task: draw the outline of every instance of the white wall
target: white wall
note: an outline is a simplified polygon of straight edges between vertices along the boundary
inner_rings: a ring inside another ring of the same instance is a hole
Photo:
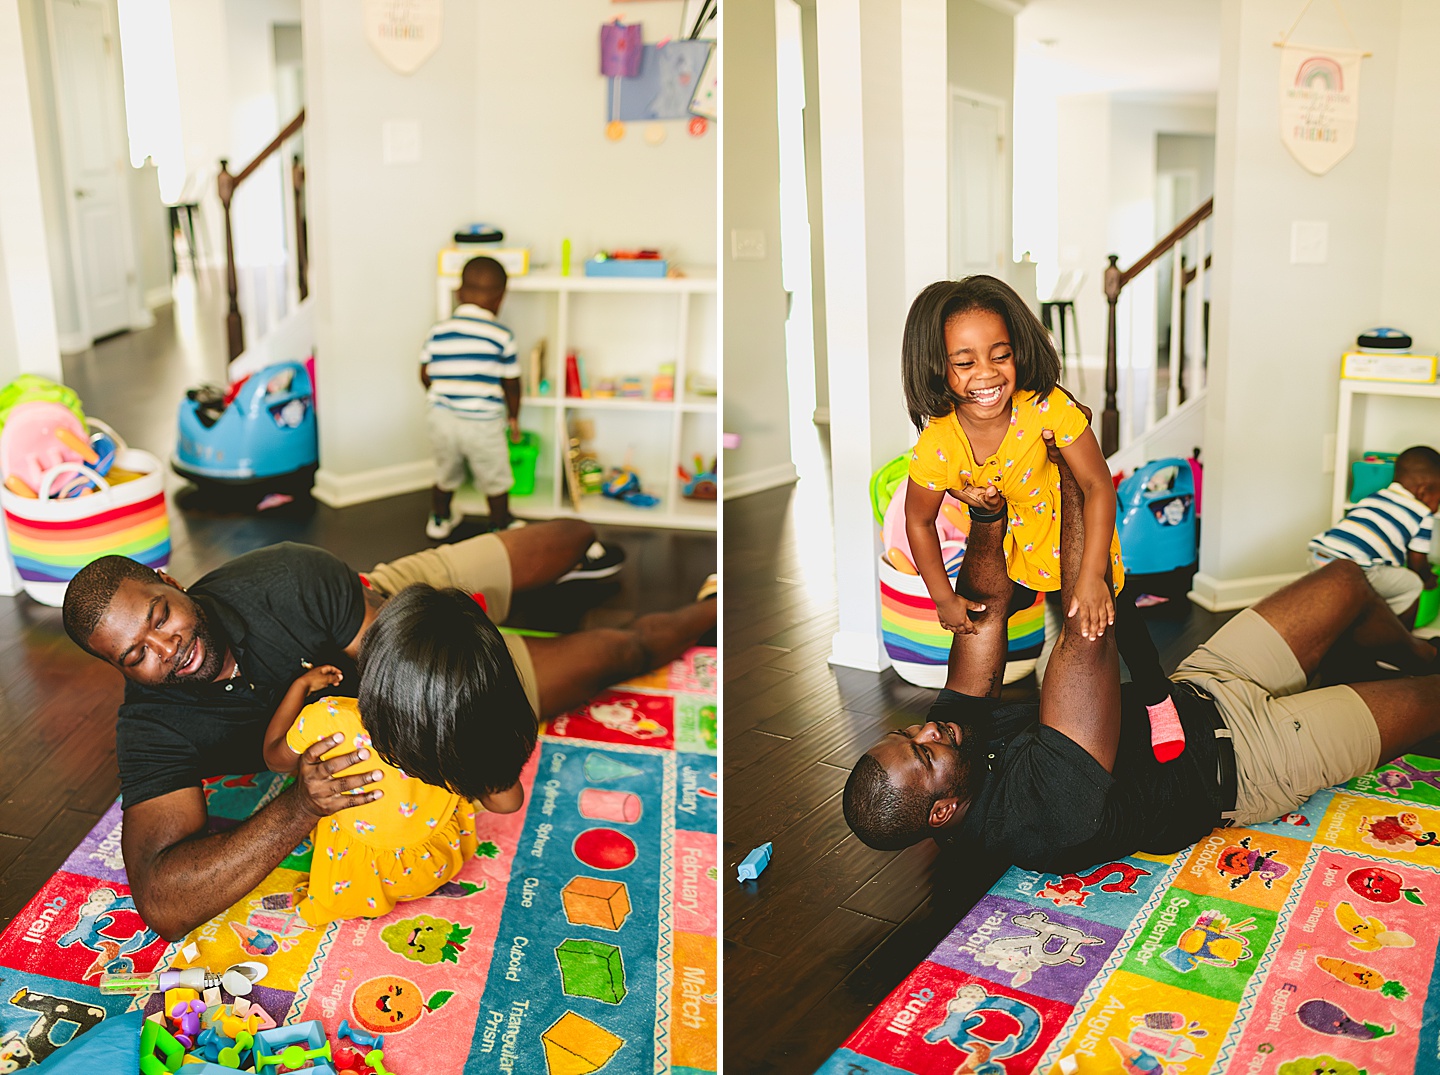
[[[724,454],[724,493],[727,498],[794,481],[795,471],[791,455],[785,331],[786,303],[781,273],[778,120],[776,68],[776,25],[774,0],[734,0],[725,10],[726,39],[745,42],[745,47],[726,49],[722,76],[725,114],[724,195],[721,230],[728,246],[722,263],[724,367],[723,423],[725,431],[740,434],[742,443]],[[730,256],[729,239],[735,229],[758,230],[764,234],[766,256],[759,260],[736,260]]]
[[[1440,171],[1440,97],[1433,92],[1433,54],[1440,41],[1440,6],[1428,0],[1401,0],[1401,26],[1395,87],[1394,129],[1404,134],[1392,140],[1385,235],[1381,306],[1374,318],[1377,324],[1406,326],[1420,348],[1430,351],[1440,349],[1440,304],[1437,300],[1434,255],[1440,248],[1440,200],[1435,199],[1435,177]],[[1440,443],[1440,435],[1432,435],[1428,443]]]
[[[1374,55],[1363,62],[1356,149],[1325,176],[1314,176],[1293,160],[1279,139],[1276,30],[1293,20],[1293,5],[1276,0],[1226,0],[1222,10],[1221,80],[1218,96],[1211,366],[1206,424],[1207,483],[1198,595],[1216,605],[1253,591],[1252,581],[1303,569],[1305,540],[1329,523],[1329,480],[1322,461],[1326,435],[1334,429],[1338,397],[1336,370],[1339,354],[1386,311],[1420,313],[1417,290],[1399,281],[1414,273],[1428,273],[1428,252],[1415,238],[1435,232],[1434,196],[1421,175],[1394,175],[1395,168],[1434,167],[1433,129],[1407,126],[1414,119],[1433,117],[1434,103],[1408,99],[1428,75],[1440,28],[1423,4],[1402,5],[1399,0],[1350,0],[1345,9],[1358,41]],[[1292,265],[1289,259],[1291,224],[1296,221],[1326,221],[1329,229],[1328,262],[1320,265]],[[1350,39],[1330,8],[1315,4],[1307,18],[1304,41],[1345,42]],[[1406,139],[1432,143],[1419,159],[1395,144],[1397,130]],[[1397,75],[1408,100],[1397,109]],[[1386,302],[1387,285],[1397,292],[1393,306]],[[1276,510],[1277,490],[1283,490],[1284,510]]]
[[[716,132],[693,138],[682,123],[665,123],[667,139],[649,146],[635,124],[618,143],[604,138],[606,80],[598,74],[598,27],[616,15],[644,22],[647,42],[672,33],[680,18],[679,0],[659,0],[628,9],[599,0],[570,3],[563,19],[537,17],[533,6],[484,2],[446,5],[441,46],[417,71],[405,77],[391,71],[365,41],[358,5],[305,0],[302,7],[307,111],[306,157],[320,406],[321,464],[316,493],[334,502],[431,484],[423,398],[414,367],[420,342],[434,318],[436,255],[460,225],[481,220],[501,225],[511,243],[532,246],[533,263],[556,262],[561,239],[571,237],[576,260],[598,248],[653,246],[671,255],[680,267],[706,271],[715,264]],[[391,120],[419,123],[420,161],[385,164],[382,125]]]
[[[604,0],[567,0],[562,18],[539,18],[535,5],[479,0],[480,27],[471,46],[483,62],[472,61],[478,124],[464,129],[477,131],[478,172],[469,214],[454,223],[482,220],[501,225],[510,240],[531,247],[534,260],[555,264],[562,239],[571,238],[576,259],[601,249],[647,247],[659,248],[683,267],[716,266],[717,131],[714,124],[702,138],[689,135],[683,123],[665,123],[666,140],[658,146],[647,145],[640,124],[631,124],[618,143],[605,138],[607,80],[598,73],[598,27],[613,18],[642,23],[647,44],[675,34],[683,6],[676,0],[654,0],[627,6]],[[444,107],[436,111],[437,137],[459,125],[443,123]],[[446,19],[458,10],[447,4]]]
[[[425,330],[434,319],[436,252],[455,225],[471,213],[476,187],[475,139],[478,101],[473,85],[480,18],[469,5],[447,5],[444,36],[437,52],[416,72],[406,77],[392,72],[365,41],[358,7],[306,0],[303,13],[307,108],[307,160],[312,293],[315,303],[321,473],[317,478],[317,495],[337,499],[348,494],[347,477],[380,488],[380,481],[365,474],[428,459],[423,400],[416,374],[416,355]],[[415,120],[421,125],[419,162],[385,165],[382,159],[382,124],[388,120]]]

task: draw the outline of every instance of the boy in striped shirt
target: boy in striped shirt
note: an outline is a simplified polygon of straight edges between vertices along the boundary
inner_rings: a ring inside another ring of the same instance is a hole
[[[508,493],[513,484],[507,444],[507,420],[509,439],[519,442],[520,378],[513,333],[496,319],[507,288],[507,274],[500,263],[489,257],[476,257],[465,263],[457,296],[459,303],[451,317],[431,328],[421,356],[420,372],[430,405],[428,424],[436,463],[436,478],[432,493],[432,512],[425,531],[433,540],[447,538],[464,516],[452,511],[453,492],[464,482],[467,464],[477,489],[487,496],[491,529],[503,530],[524,524],[510,516]]]
[[[1434,588],[1436,581],[1428,559],[1431,543],[1433,513],[1440,508],[1440,453],[1429,447],[1415,446],[1398,455],[1392,484],[1360,500],[1343,519],[1308,543],[1312,566],[1317,567],[1337,558],[1351,560],[1362,566],[1371,585],[1408,627],[1414,625],[1415,607],[1422,590]]]

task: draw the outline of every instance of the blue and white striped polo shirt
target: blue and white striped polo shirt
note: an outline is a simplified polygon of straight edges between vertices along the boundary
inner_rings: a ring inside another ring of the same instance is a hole
[[[1335,526],[1314,538],[1309,545],[1309,551],[1318,555],[1351,560],[1363,566],[1407,566],[1406,550],[1428,555],[1431,542],[1432,523],[1430,510],[1397,481],[1364,498]]]
[[[504,418],[507,412],[501,381],[520,377],[513,332],[497,321],[494,314],[474,304],[460,304],[450,318],[431,328],[421,356],[431,381],[428,398],[433,405],[444,407],[462,416],[481,418]]]

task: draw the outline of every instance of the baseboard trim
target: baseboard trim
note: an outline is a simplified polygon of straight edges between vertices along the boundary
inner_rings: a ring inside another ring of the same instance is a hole
[[[74,354],[88,350],[92,342],[81,333],[60,333],[57,337],[57,347],[62,354]]]
[[[889,667],[891,662],[879,634],[840,631],[832,635],[832,650],[828,660],[829,664],[878,673]]]
[[[1303,575],[1303,572],[1224,579],[1217,579],[1202,572],[1195,575],[1188,596],[1192,602],[1211,612],[1231,611],[1246,608]]]
[[[799,478],[792,461],[738,476],[722,474],[722,499],[729,500],[795,483]]]
[[[170,284],[166,284],[149,289],[144,296],[144,301],[146,308],[153,311],[161,306],[167,305],[173,302],[172,288]]]
[[[338,475],[323,468],[317,471],[312,492],[316,500],[333,508],[340,508],[427,488],[434,483],[434,462],[427,459],[345,475]]]

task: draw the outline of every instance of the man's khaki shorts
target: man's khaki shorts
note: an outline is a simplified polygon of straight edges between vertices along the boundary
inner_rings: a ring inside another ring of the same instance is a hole
[[[1370,771],[1379,763],[1380,735],[1373,716],[1355,691],[1342,685],[1306,691],[1306,676],[1288,645],[1269,623],[1252,609],[1244,609],[1181,663],[1172,679],[1192,682],[1215,699],[1221,715],[1233,735],[1238,779],[1235,825],[1268,821],[1293,810],[1314,792]]]
[[[386,596],[392,596],[411,584],[424,583],[440,588],[456,588],[468,593],[479,593],[484,597],[487,616],[498,625],[508,617],[513,587],[512,569],[505,545],[497,535],[490,533],[453,543],[440,545],[377,566],[366,574],[372,588]],[[532,658],[523,637],[505,634],[504,639],[512,657],[525,694],[537,716],[540,712],[538,689]]]

